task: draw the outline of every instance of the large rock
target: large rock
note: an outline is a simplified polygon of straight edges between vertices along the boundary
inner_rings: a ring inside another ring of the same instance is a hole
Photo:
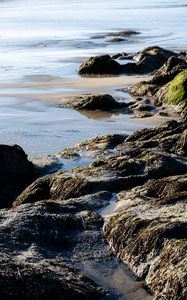
[[[172,51],[167,50],[163,48],[155,46],[151,47],[149,47],[138,53],[137,54],[135,57],[136,60],[138,64],[140,64],[145,67],[146,70],[147,68],[147,72],[151,72],[158,69],[163,66],[164,63],[172,56],[178,57],[177,56],[177,54]]]
[[[177,58],[177,54],[171,51],[155,46],[153,47],[149,47],[136,54],[134,57],[136,61],[136,63],[129,63],[122,66],[124,74],[125,73],[131,74],[135,73],[139,74],[150,73],[161,68],[168,59],[168,58],[173,57]]]
[[[30,184],[35,180],[36,176],[34,167],[32,163],[28,161],[27,156],[20,146],[14,145],[15,146],[4,145],[0,145],[0,208],[11,206],[12,203],[17,196]]]
[[[75,198],[102,191],[117,192],[117,191],[126,190],[143,183],[150,179],[155,179],[180,174],[185,174],[187,171],[186,159],[172,154],[185,154],[183,143],[183,138],[186,128],[185,124],[173,121],[155,129],[145,129],[128,137],[123,141],[121,140],[115,151],[107,156],[101,155],[105,153],[105,147],[99,156],[89,165],[83,168],[77,167],[68,172],[60,172],[53,175],[44,177],[38,180],[31,185],[18,196],[13,205],[16,207],[24,203],[31,203],[47,199],[64,199]],[[85,147],[91,150],[91,145],[95,146],[91,139],[90,141],[90,149],[85,143]],[[70,149],[70,154],[73,155],[75,149]],[[65,153],[68,154],[67,148]]]
[[[127,264],[140,279],[144,279],[149,287],[155,295],[154,299],[164,300],[187,300],[187,220],[187,175],[179,176],[150,181],[143,186],[137,187],[129,192],[123,192],[118,195],[118,201],[116,213],[106,224],[104,230],[107,239],[113,252],[123,261]]]
[[[184,107],[187,105],[187,69],[180,73],[171,81],[166,85],[160,89],[159,90],[156,94],[155,97],[159,103],[163,104],[178,105]]]
[[[103,296],[104,290],[100,288],[91,280],[84,275],[79,269],[84,260],[107,258],[110,256],[102,235],[102,231],[103,221],[102,217],[95,212],[87,209],[89,208],[93,209],[109,202],[111,195],[107,193],[101,194],[88,196],[83,199],[71,199],[68,201],[45,201],[35,204],[28,204],[20,206],[17,209],[0,211],[0,261],[1,265],[0,270],[0,298],[3,299],[41,300],[54,298],[57,299],[99,299]]]
[[[171,56],[178,57],[176,53],[156,46],[147,48],[142,51],[137,53],[134,57],[137,62],[130,62],[126,64],[121,65],[108,55],[97,56],[95,57],[91,57],[83,63],[81,65],[78,69],[78,73],[81,75],[102,74],[141,74],[150,73],[158,69],[163,66],[163,65]]]
[[[107,94],[87,94],[79,96],[78,96],[73,99],[73,100],[68,102],[66,105],[77,110],[90,110],[113,111],[120,110],[124,108],[128,107],[128,104],[116,101],[111,95]]]
[[[101,56],[91,57],[83,63],[82,63],[78,69],[78,73],[81,75],[85,75],[92,74],[96,75],[107,74],[112,74],[116,75],[117,74],[121,74],[121,65],[113,59],[108,55],[103,55]]]

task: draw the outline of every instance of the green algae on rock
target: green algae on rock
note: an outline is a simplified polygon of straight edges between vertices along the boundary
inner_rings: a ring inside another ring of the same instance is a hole
[[[165,103],[171,105],[178,105],[183,107],[186,103],[187,95],[187,70],[185,70],[180,73],[170,82],[167,85],[160,89],[156,95],[157,98],[158,96],[158,101],[162,103]]]

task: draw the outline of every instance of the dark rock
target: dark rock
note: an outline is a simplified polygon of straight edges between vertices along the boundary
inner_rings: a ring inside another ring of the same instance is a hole
[[[113,59],[118,59],[123,56],[125,57],[129,55],[128,54],[123,52],[124,53],[118,53],[112,56]]]
[[[171,56],[178,57],[178,54],[168,50],[156,46],[147,48],[140,52],[135,55],[137,62],[128,63],[124,65],[121,65],[108,55],[104,55],[100,56],[92,57],[87,60],[79,66],[78,72],[80,75],[93,74],[123,74],[121,73],[130,74],[143,74],[152,72],[158,69],[163,66],[163,65]],[[116,36],[120,36],[119,34]]]
[[[109,151],[112,150],[118,145],[124,142],[124,141],[127,137],[127,135],[125,134],[110,134],[112,135],[99,136],[89,139],[78,144],[70,148],[67,148],[62,151],[58,153],[58,156],[66,158],[79,158],[82,152],[86,154],[86,156],[98,157],[99,155],[108,154]]]
[[[117,102],[111,95],[107,94],[86,94],[88,95],[83,95],[76,97],[72,102],[71,100],[68,104],[68,106],[72,107],[77,110],[99,110],[104,111],[119,110],[124,108],[128,106],[128,104],[120,102]]]
[[[174,79],[167,84],[160,88],[158,92],[155,94],[155,98],[156,98],[158,103],[163,104],[177,105],[181,106],[182,109],[187,106],[186,100],[187,98],[187,69],[178,74]]]
[[[137,35],[141,33],[133,30],[124,30],[126,31],[114,32],[107,34],[109,36],[118,36],[116,37],[121,36],[125,36],[129,37],[127,36]]]
[[[1,175],[0,184],[1,189],[0,196],[0,208],[9,207],[13,202],[16,197],[30,184],[36,179],[35,170],[33,164],[28,160],[26,155],[22,148],[16,145],[12,146],[6,145],[0,145],[0,177]]]
[[[172,56],[177,58],[177,54],[171,51],[158,47],[154,46],[156,47],[149,47],[138,53],[134,56],[137,62],[135,63],[129,63],[125,65],[123,65],[123,71],[124,73],[133,74],[139,74],[150,73],[158,69],[163,66],[164,63]]]
[[[81,65],[78,69],[78,73],[81,75],[94,74],[98,75],[101,74],[115,74],[113,75],[120,74],[121,72],[121,65],[113,59],[108,55],[103,55],[101,56],[91,57],[83,63]]]
[[[71,173],[65,172],[60,172],[51,176],[47,176],[36,181],[30,186],[18,197],[14,203],[14,207],[24,203],[31,203],[47,199],[62,200],[73,198],[77,198],[86,195],[104,191],[115,192],[128,189],[145,182],[150,179],[154,179],[180,174],[185,174],[187,171],[187,166],[185,158],[179,157],[172,154],[185,153],[185,136],[186,125],[172,121],[160,127],[152,129],[144,129],[126,138],[124,142],[120,143],[116,149],[118,151],[114,154],[110,153],[109,157],[98,157],[88,166],[84,168],[77,167],[73,169]],[[90,140],[90,148],[85,144],[90,150],[94,144]],[[97,150],[97,145],[95,149]]]
[[[1,299],[31,299],[35,300],[44,299],[50,299],[55,296],[55,299],[74,299],[74,297],[81,299],[99,299],[104,295],[104,290],[98,287],[93,281],[88,278],[77,269],[83,260],[88,259],[95,259],[108,258],[109,254],[101,233],[103,222],[102,218],[96,213],[92,211],[82,210],[89,203],[94,206],[100,199],[100,194],[95,196],[95,200],[90,196],[84,202],[73,200],[62,203],[58,201],[45,201],[35,204],[30,204],[19,206],[19,208],[12,210],[2,210],[0,213],[0,226],[1,230],[0,241],[1,265],[0,270],[0,295]],[[108,193],[101,195],[103,199],[109,199]]]
[[[140,279],[144,279],[147,285],[154,293],[154,299],[179,300],[177,299],[185,300],[187,296],[187,280],[186,282],[187,271],[185,262],[187,258],[187,230],[186,209],[187,191],[186,193],[187,183],[187,176],[179,176],[169,177],[162,179],[149,181],[143,186],[137,187],[129,192],[123,192],[118,195],[118,212],[108,221],[104,228],[105,235],[113,252],[123,261],[127,264]]]
[[[137,62],[140,63],[144,64],[147,69],[149,69],[149,72],[151,72],[159,68],[172,56],[178,57],[178,54],[173,52],[174,51],[167,50],[163,48],[155,46],[152,47],[149,47],[138,53],[137,54],[135,57]]]
[[[118,37],[114,38],[113,38],[108,41],[112,43],[117,43],[126,41],[128,40],[121,38],[116,38]]]
[[[11,262],[1,264],[0,269],[0,297],[4,300],[50,300],[55,297],[56,300],[65,299],[63,300],[77,299],[81,300],[92,299],[100,299],[103,295],[103,291],[96,286],[93,281],[92,281],[84,275],[79,273],[74,269],[69,267],[64,264],[59,264],[52,261],[44,261],[39,264],[26,264]]]

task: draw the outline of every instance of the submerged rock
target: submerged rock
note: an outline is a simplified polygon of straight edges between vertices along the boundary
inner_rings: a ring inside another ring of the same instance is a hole
[[[30,184],[36,179],[35,170],[33,164],[28,160],[26,155],[22,148],[16,145],[12,146],[6,145],[0,145],[0,185],[1,189],[0,194],[0,208],[9,207],[13,202],[16,197]]]

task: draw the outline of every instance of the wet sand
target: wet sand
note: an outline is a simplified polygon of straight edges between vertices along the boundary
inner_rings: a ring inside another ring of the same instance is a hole
[[[10,144],[19,144],[30,156],[54,154],[66,147],[72,146],[76,143],[93,136],[117,132],[129,134],[136,130],[147,127],[151,127],[164,122],[171,118],[159,117],[161,116],[142,119],[136,119],[129,115],[119,112],[115,113],[96,111],[82,111],[81,113],[68,108],[59,108],[59,106],[72,97],[79,94],[102,92],[112,94],[115,98],[129,101],[130,96],[118,90],[143,80],[147,80],[151,77],[133,76],[107,77],[87,78],[66,78],[54,77],[47,75],[39,75],[25,78],[18,82],[0,84],[0,101],[1,115],[0,142]]]

